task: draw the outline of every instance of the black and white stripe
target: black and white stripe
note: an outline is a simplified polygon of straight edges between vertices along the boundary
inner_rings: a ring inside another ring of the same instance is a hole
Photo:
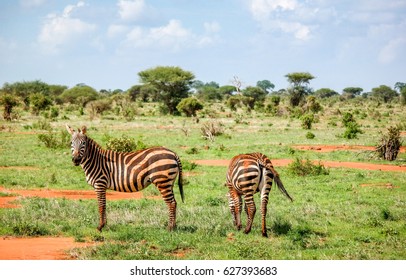
[[[182,167],[179,157],[172,151],[163,147],[155,147],[133,152],[125,153],[102,149],[97,143],[86,135],[86,129],[84,126],[81,130],[75,131],[67,125],[68,132],[72,135],[71,146],[73,163],[82,167],[85,173],[87,182],[94,187],[97,195],[100,216],[99,231],[106,225],[106,190],[109,189],[122,192],[135,192],[140,191],[152,183],[157,187],[169,209],[169,222],[168,229],[171,230],[176,226],[176,205],[177,205],[173,191],[173,186],[177,176],[182,202],[184,199],[182,180]]]
[[[270,160],[264,155],[260,153],[252,153],[248,154],[241,154],[232,158],[228,168],[226,180],[226,185],[229,189],[228,195],[229,203],[229,207],[232,214],[234,224],[239,231],[241,228],[242,196],[245,203],[245,208],[248,218],[246,227],[244,233],[250,233],[256,210],[256,206],[253,197],[255,193],[259,192],[261,196],[261,209],[262,231],[262,236],[267,237],[266,224],[266,216],[269,192],[270,192],[273,180],[281,192],[292,201],[294,201],[287,192],[282,183]]]

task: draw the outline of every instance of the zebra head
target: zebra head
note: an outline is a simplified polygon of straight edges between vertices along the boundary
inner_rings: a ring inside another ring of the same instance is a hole
[[[86,132],[86,128],[84,125],[81,130],[76,131],[73,129],[68,125],[66,125],[67,130],[71,135],[72,136],[71,141],[72,161],[76,167],[77,166],[80,165],[86,151],[87,139]]]

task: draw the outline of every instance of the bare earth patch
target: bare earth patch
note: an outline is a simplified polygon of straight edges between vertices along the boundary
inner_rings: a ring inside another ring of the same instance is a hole
[[[352,151],[374,151],[376,147],[372,146],[352,145],[295,145],[291,146],[295,149],[300,150],[309,150],[317,152],[329,152],[343,150],[343,151],[347,150]],[[402,153],[406,151],[406,146],[402,146],[400,149],[401,154]]]
[[[73,238],[61,237],[16,238],[6,237],[0,237],[0,260],[45,260],[70,259],[66,251],[73,248],[90,246],[93,243],[88,243],[74,242]],[[73,199],[96,199],[96,195],[93,190],[85,191],[63,190],[36,189],[34,190],[9,190],[0,186],[0,192],[9,196],[0,196],[0,208],[19,208],[18,199],[22,197],[60,198]],[[134,199],[148,198],[155,199],[161,199],[161,196],[144,196],[142,192],[126,193],[109,191],[107,194],[107,200]]]
[[[0,260],[56,260],[71,259],[71,257],[65,252],[74,248],[92,246],[94,243],[75,242],[73,238],[65,237],[45,237],[25,238],[3,237],[0,240]]]
[[[316,164],[320,163],[326,167],[341,168],[349,168],[369,170],[393,171],[400,172],[406,172],[406,166],[399,166],[383,164],[376,164],[357,162],[328,161],[312,161]],[[230,160],[217,159],[215,160],[194,160],[193,162],[199,165],[214,166],[228,166]],[[274,159],[270,161],[272,161],[273,165],[277,167],[280,166],[286,166],[293,161],[290,159]]]
[[[0,208],[15,208],[19,206],[14,202],[21,197],[32,197],[49,198],[53,198],[80,199],[96,199],[96,193],[92,190],[85,191],[67,190],[57,190],[45,189],[23,190],[15,190],[17,189],[10,190],[0,186],[0,191],[4,194],[8,194],[11,196],[4,196],[0,197]],[[108,200],[135,199],[147,198],[152,199],[161,199],[161,196],[144,196],[142,192],[138,192],[128,193],[120,192],[108,191],[106,196]]]

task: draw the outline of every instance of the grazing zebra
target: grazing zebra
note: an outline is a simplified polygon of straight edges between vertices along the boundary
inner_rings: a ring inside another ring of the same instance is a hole
[[[256,206],[254,202],[253,195],[259,191],[261,195],[261,207],[262,229],[262,236],[267,237],[266,224],[266,216],[268,200],[268,196],[271,189],[272,180],[274,180],[280,191],[288,198],[293,201],[291,197],[287,192],[282,183],[270,160],[264,155],[260,153],[251,153],[249,154],[241,154],[232,158],[228,168],[226,180],[226,185],[229,189],[228,195],[229,206],[233,219],[234,224],[239,231],[241,227],[242,196],[244,197],[245,205],[245,209],[248,218],[246,227],[244,232],[248,234],[251,230],[252,225],[256,210]]]
[[[106,224],[106,190],[110,189],[121,192],[135,192],[140,191],[152,183],[157,187],[169,209],[169,219],[168,230],[172,230],[176,224],[176,202],[173,191],[173,186],[178,175],[178,184],[182,200],[184,202],[184,197],[182,183],[182,167],[179,157],[173,152],[163,147],[156,147],[128,153],[104,150],[93,140],[86,135],[86,126],[76,132],[66,124],[67,131],[73,136],[71,140],[72,160],[75,166],[81,165],[85,173],[87,182],[94,187],[97,196],[100,219],[99,225],[97,228],[100,232]]]

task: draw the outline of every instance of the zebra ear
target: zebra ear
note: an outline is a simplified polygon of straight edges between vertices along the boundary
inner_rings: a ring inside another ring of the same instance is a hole
[[[86,134],[87,130],[86,126],[82,126],[81,132],[83,133],[81,134]]]
[[[74,131],[68,124],[66,124],[66,128],[69,133],[69,134],[73,135]]]

